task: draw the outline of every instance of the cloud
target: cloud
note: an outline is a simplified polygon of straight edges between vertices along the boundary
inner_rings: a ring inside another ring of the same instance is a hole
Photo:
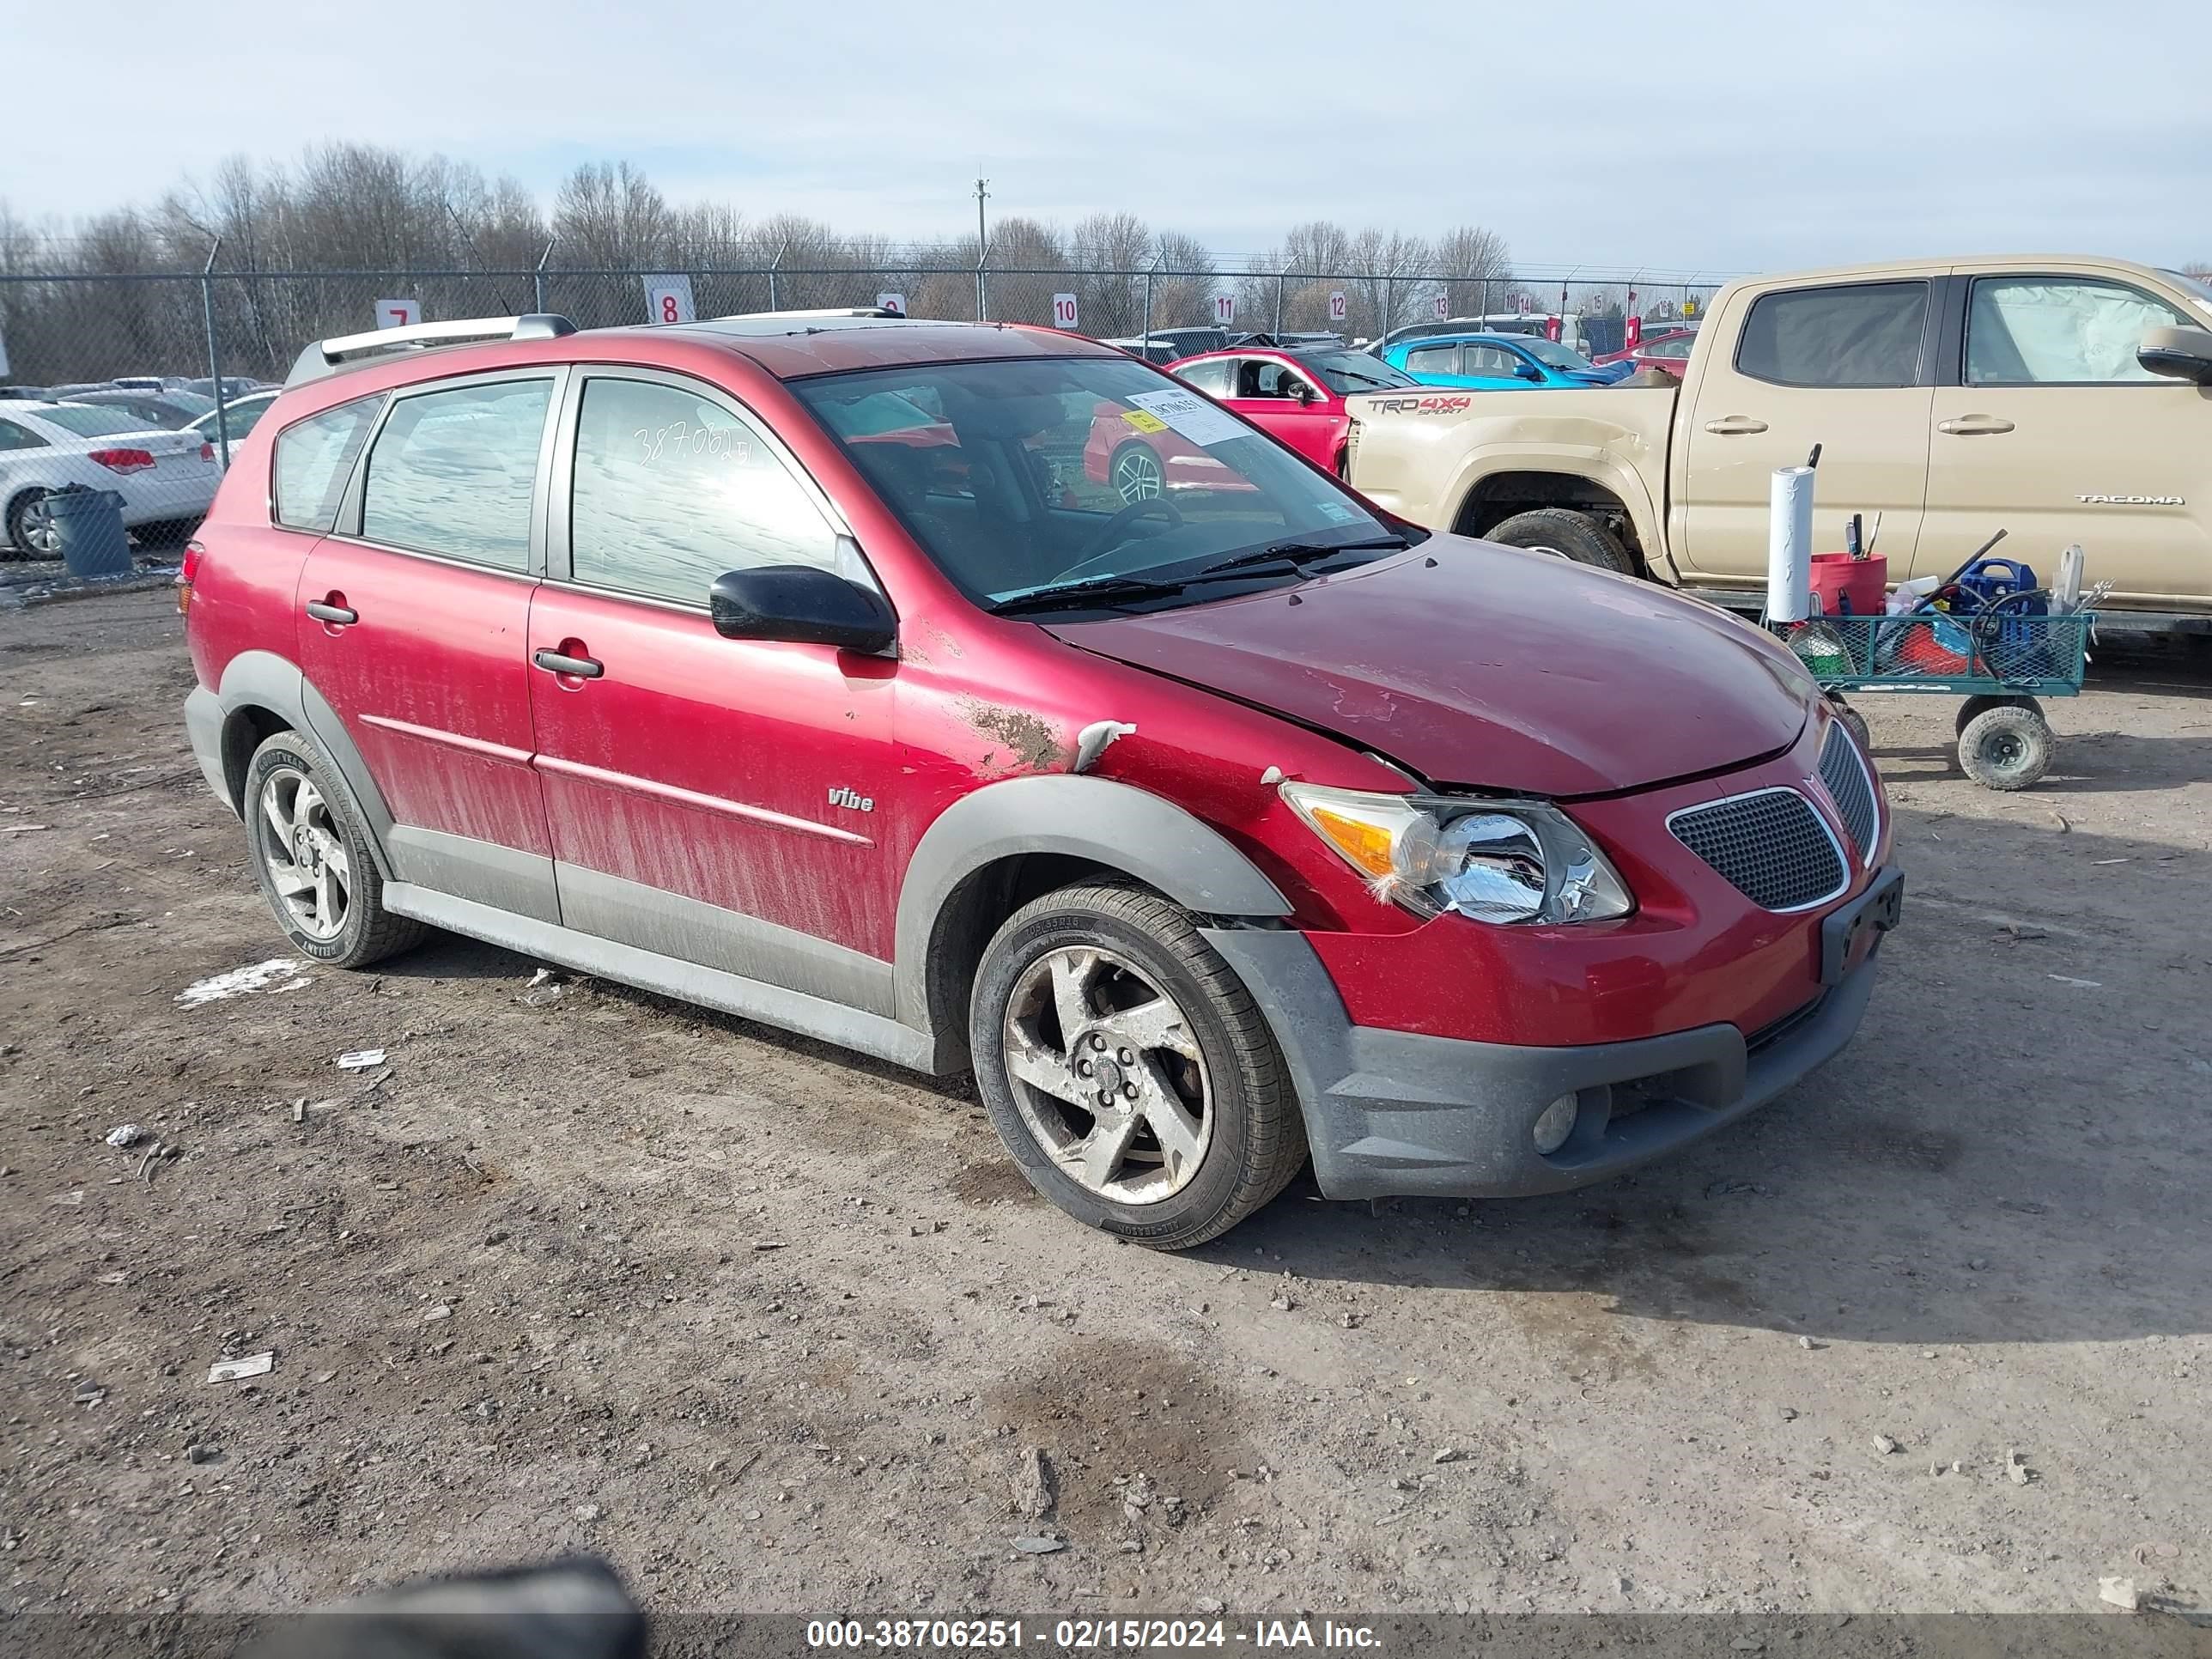
[[[543,0],[521,11],[476,0],[383,0],[373,9],[239,0],[180,23],[174,6],[132,1],[96,33],[65,8],[18,9],[9,57],[88,95],[78,113],[17,123],[5,190],[17,212],[73,217],[143,198],[234,153],[281,161],[315,140],[348,139],[453,154],[546,193],[581,159],[633,159],[675,200],[721,198],[757,216],[787,210],[899,238],[955,234],[973,220],[972,179],[988,175],[994,211],[1068,221],[1097,209],[1126,209],[1231,252],[1254,252],[1310,217],[1432,232],[1471,221],[1500,229],[1522,262],[1731,270],[1934,252],[2072,247],[2170,260],[2212,252],[2212,109],[2180,45],[2202,34],[2201,15],[2173,0],[2142,0],[2111,16],[2041,0],[1879,1],[1825,9],[1758,3],[1673,9],[1606,0],[1528,14],[1445,0],[1365,6],[1319,0],[1142,11],[1071,0],[969,0],[946,14],[909,4],[867,12],[768,6],[611,9]]]

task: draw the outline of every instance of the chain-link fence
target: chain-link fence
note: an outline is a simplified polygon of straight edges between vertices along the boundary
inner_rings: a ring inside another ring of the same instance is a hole
[[[892,306],[915,318],[1048,324],[1123,343],[1173,331],[1147,353],[1161,360],[1252,333],[1314,332],[1373,342],[1420,323],[1460,319],[1548,334],[1594,355],[1621,348],[1629,316],[1640,318],[1646,334],[1701,311],[1716,281],[1593,280],[1577,270],[1465,276],[1428,270],[1358,271],[1015,269],[857,264],[849,268],[644,270],[563,269],[0,274],[0,398],[40,397],[113,402],[131,392],[149,427],[195,428],[225,453],[254,409],[229,407],[259,387],[280,382],[310,342],[397,324],[551,311],[584,328],[642,325],[779,309]]]

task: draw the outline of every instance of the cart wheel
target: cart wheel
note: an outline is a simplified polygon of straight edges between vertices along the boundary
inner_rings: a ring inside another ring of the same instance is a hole
[[[1959,755],[1962,769],[1978,784],[1994,790],[2017,791],[2039,781],[2048,769],[2055,744],[2054,734],[2039,709],[2010,702],[1984,709],[1968,723],[1959,737]]]
[[[1833,714],[1850,731],[1863,755],[1871,756],[1870,728],[1865,715],[1839,697],[1832,696],[1829,700]]]
[[[1990,709],[2000,708],[2019,708],[2040,716],[2040,707],[2034,698],[2021,695],[1978,695],[1964,699],[1955,715],[1954,733],[1961,734],[1978,716]]]

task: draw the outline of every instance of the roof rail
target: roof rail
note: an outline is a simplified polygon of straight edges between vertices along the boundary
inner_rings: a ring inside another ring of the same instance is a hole
[[[903,313],[880,307],[852,307],[774,310],[732,314],[713,319],[716,321],[807,319],[829,318],[840,319],[874,319],[907,320]]]
[[[575,325],[565,317],[550,313],[532,313],[510,317],[456,319],[381,329],[314,342],[303,349],[285,381],[289,386],[323,378],[349,367],[360,366],[360,360],[408,350],[498,340],[550,339],[577,332]]]

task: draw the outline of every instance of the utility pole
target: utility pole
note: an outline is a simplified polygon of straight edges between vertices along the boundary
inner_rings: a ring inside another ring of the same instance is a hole
[[[988,258],[988,242],[985,221],[985,204],[988,195],[988,179],[981,175],[979,165],[979,175],[975,182],[978,230],[978,257],[975,272],[976,284],[976,315],[979,323],[988,319],[985,270]]]

